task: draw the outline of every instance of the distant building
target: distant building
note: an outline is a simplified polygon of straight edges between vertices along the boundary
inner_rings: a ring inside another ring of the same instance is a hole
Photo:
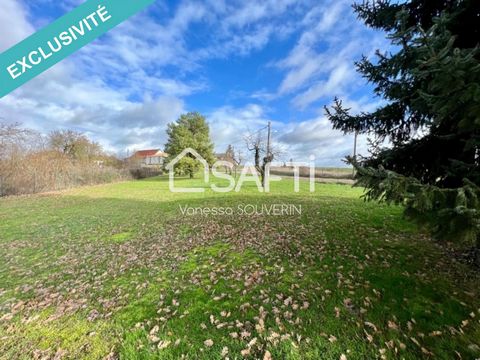
[[[214,155],[216,159],[216,160],[227,161],[231,161],[231,160],[226,153],[215,153]]]
[[[159,167],[163,166],[165,160],[169,155],[159,149],[151,149],[149,150],[144,150],[136,151],[129,159],[129,161],[139,167]]]

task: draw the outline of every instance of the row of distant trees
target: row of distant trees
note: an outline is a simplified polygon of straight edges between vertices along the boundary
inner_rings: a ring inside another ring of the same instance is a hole
[[[45,135],[17,124],[0,123],[0,196],[26,194],[58,190],[80,185],[103,183],[129,178],[128,172],[123,167],[123,162],[113,156],[106,153],[99,144],[89,139],[86,135],[70,130],[58,130]]]
[[[137,175],[128,159],[123,161],[105,152],[101,145],[91,140],[84,134],[70,130],[57,130],[45,135],[17,124],[0,123],[0,196],[26,194],[59,190],[76,186],[110,182],[132,177],[145,177]],[[225,168],[227,172],[237,171],[244,160],[243,155],[230,144],[224,154],[214,154],[214,146],[210,136],[210,130],[205,117],[195,111],[181,115],[177,121],[169,124],[167,130],[168,140],[164,151],[169,154],[168,163],[186,148],[193,148],[211,165],[217,160],[224,160],[232,164],[233,168]],[[273,160],[273,151],[267,156],[265,142],[258,132],[244,138],[248,150],[253,154],[255,167],[263,179],[266,164]],[[193,177],[202,164],[190,154],[178,161],[175,167],[176,173]]]

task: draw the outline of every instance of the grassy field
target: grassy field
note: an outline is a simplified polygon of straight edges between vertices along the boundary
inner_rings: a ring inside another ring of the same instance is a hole
[[[315,194],[307,193],[305,181],[299,194],[293,193],[293,182],[286,180],[274,184],[270,194],[257,193],[256,188],[245,186],[240,193],[221,193],[171,194],[165,179],[154,179],[75,189],[59,194],[0,199],[0,358],[5,359],[84,359],[223,359],[259,358],[264,359],[480,359],[480,323],[479,276],[463,265],[452,260],[424,234],[402,218],[400,208],[362,202],[361,191],[344,185],[318,184]],[[223,216],[182,214],[184,207],[232,208],[236,213]],[[290,204],[302,209],[302,214],[275,216],[264,212],[272,204]],[[267,206],[262,214],[238,214],[238,207],[247,210],[247,205]],[[184,185],[204,186],[200,180],[185,180]]]

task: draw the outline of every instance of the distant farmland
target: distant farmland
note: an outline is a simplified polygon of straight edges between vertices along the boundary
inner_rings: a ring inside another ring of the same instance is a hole
[[[321,167],[315,169],[315,178],[334,179],[353,179],[353,170],[350,168]],[[283,176],[294,176],[294,168],[290,166],[271,166],[271,174]],[[309,177],[309,167],[300,167],[300,177]]]

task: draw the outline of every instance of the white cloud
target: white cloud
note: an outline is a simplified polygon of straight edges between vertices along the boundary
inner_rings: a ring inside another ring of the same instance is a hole
[[[26,19],[26,10],[23,6],[22,3],[16,0],[2,0],[0,15],[0,53],[14,45],[33,33],[34,29]]]
[[[224,151],[229,144],[231,144],[238,148],[244,148],[244,136],[251,131],[255,131],[259,128],[264,127],[269,121],[265,113],[265,109],[257,104],[249,104],[245,106],[238,108],[227,106],[218,108],[207,114],[207,119],[210,126],[212,138],[216,146],[216,151],[220,152]]]
[[[268,0],[262,1],[248,0],[250,1],[232,2],[229,11],[228,17],[227,15],[222,23],[224,28],[230,28],[230,27],[238,29],[255,23],[265,19],[266,18],[273,18],[286,12],[290,7],[296,3],[294,0]]]
[[[321,99],[328,99],[329,103],[337,95],[348,96],[364,82],[354,67],[354,62],[360,58],[367,48],[367,54],[371,53],[383,43],[383,38],[368,29],[359,21],[355,19],[355,15],[348,0],[326,1],[314,7],[305,15],[302,21],[303,31],[295,46],[285,58],[277,62],[278,68],[287,70],[277,92],[282,96],[294,93],[291,104],[302,111]]]
[[[310,104],[323,97],[326,96],[334,97],[345,93],[345,87],[349,84],[354,88],[356,75],[352,65],[345,62],[340,62],[330,73],[327,80],[318,82],[310,87],[309,89],[295,97],[292,102],[297,108],[304,109]]]
[[[282,134],[275,139],[285,151],[282,160],[286,161],[290,160],[306,162],[312,154],[315,158],[316,166],[344,166],[343,160],[347,155],[352,155],[353,151],[354,135],[344,135],[341,131],[333,130],[331,124],[328,119],[323,116],[322,116],[298,123],[285,124]],[[359,136],[357,148],[359,154],[367,155],[367,142],[365,136]]]
[[[127,147],[131,149],[145,147],[163,147],[166,140],[165,130],[168,123],[173,121],[186,111],[183,102],[176,98],[162,97],[154,100],[143,102],[132,102],[122,99],[104,104],[97,104],[88,106],[71,103],[60,106],[50,102],[43,102],[27,98],[9,95],[3,99],[1,109],[5,119],[19,121],[29,127],[45,133],[57,129],[68,128],[86,133],[106,147],[109,151],[124,151]]]

